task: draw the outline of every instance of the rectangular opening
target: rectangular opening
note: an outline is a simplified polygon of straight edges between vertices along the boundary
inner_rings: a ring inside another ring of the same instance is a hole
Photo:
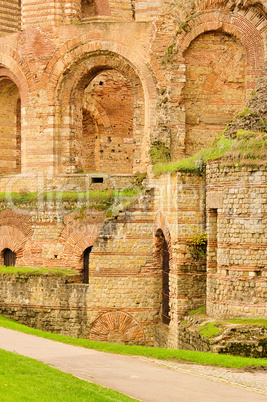
[[[210,227],[209,246],[210,267],[210,269],[211,267],[213,272],[217,272],[218,266],[217,256],[218,252],[218,238],[217,240],[218,235],[217,230],[218,230],[217,225],[218,227],[218,210],[216,209],[210,209],[209,212],[209,223]]]
[[[92,183],[103,183],[103,177],[92,177]]]

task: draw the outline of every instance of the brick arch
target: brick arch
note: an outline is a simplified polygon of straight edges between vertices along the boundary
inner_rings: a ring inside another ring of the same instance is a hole
[[[3,264],[2,257],[2,251],[7,248],[16,253],[17,259],[20,265],[24,263],[23,256],[25,245],[28,239],[32,236],[33,232],[29,224],[29,217],[24,215],[20,215],[10,210],[5,210],[0,213],[0,253],[1,251],[0,260],[0,264]]]
[[[56,102],[57,90],[63,78],[63,74],[69,71],[70,67],[75,64],[80,62],[85,57],[101,51],[113,53],[117,57],[123,58],[125,62],[135,71],[136,75],[141,81],[144,94],[145,104],[145,131],[148,132],[155,124],[155,114],[151,112],[156,106],[157,99],[156,80],[152,71],[148,66],[146,61],[130,47],[114,41],[107,41],[104,37],[95,39],[92,33],[82,35],[67,42],[59,49],[55,53],[47,65],[43,74],[43,78],[40,82],[41,87],[47,87],[48,91],[48,101],[52,104]]]
[[[21,58],[15,50],[5,44],[0,44],[0,67],[5,70],[5,74],[9,74],[8,76],[15,82],[19,89],[22,102],[22,107],[28,106],[29,102],[29,93],[35,91],[35,83],[31,73],[29,67],[23,58]]]
[[[33,231],[30,225],[30,216],[26,214],[19,214],[9,209],[7,209],[0,212],[0,227],[3,226],[10,226],[15,227],[22,232],[25,237],[29,237],[33,235]]]
[[[74,149],[78,146],[78,141],[74,142],[74,138],[78,138],[80,130],[81,112],[82,97],[86,86],[100,73],[106,70],[116,70],[129,80],[133,91],[134,97],[133,103],[134,137],[135,145],[133,157],[137,164],[131,168],[135,171],[143,171],[148,161],[145,144],[149,142],[149,128],[150,123],[148,120],[149,112],[146,106],[146,100],[144,92],[144,88],[140,78],[135,69],[129,61],[117,54],[108,51],[86,52],[87,44],[82,47],[82,51],[79,59],[72,59],[72,63],[64,73],[60,75],[56,90],[56,97],[55,101],[59,107],[59,111],[57,133],[58,142],[59,146],[57,150],[58,169],[69,169],[73,170],[78,167],[74,165],[79,163],[79,159],[71,159],[71,150],[80,153]],[[69,121],[68,128],[66,125],[63,133],[62,128],[62,121]],[[60,147],[63,143],[67,144],[66,148]],[[72,134],[68,138],[68,132]],[[71,163],[68,166],[68,159]]]
[[[232,35],[237,38],[245,49],[247,54],[247,63],[248,69],[256,69],[258,75],[260,75],[264,62],[264,49],[263,40],[260,34],[254,25],[242,15],[234,14],[219,10],[221,11],[211,11],[202,13],[193,18],[189,21],[188,26],[187,33],[184,32],[182,39],[179,42],[179,54],[182,56],[194,39],[205,32],[221,30],[226,33]]]
[[[79,272],[81,272],[83,268],[82,263],[82,257],[84,252],[86,248],[93,246],[94,242],[98,235],[98,225],[87,222],[79,222],[71,221],[63,230],[59,239],[59,243],[63,243],[64,247],[62,255],[62,260],[69,266]]]
[[[143,329],[140,323],[131,315],[125,312],[121,311],[114,311],[112,312],[108,312],[101,315],[94,321],[91,327],[89,334],[89,340],[129,344],[145,344],[145,334]]]

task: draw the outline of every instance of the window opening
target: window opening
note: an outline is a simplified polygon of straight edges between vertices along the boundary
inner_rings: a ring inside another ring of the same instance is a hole
[[[217,241],[218,232],[217,234],[218,216],[218,210],[216,209],[211,209],[210,211],[210,215],[211,235],[211,242],[210,242],[213,247],[213,266],[216,273],[217,271],[218,265],[217,258],[218,240]]]
[[[103,183],[103,177],[92,177],[92,183]]]
[[[89,247],[84,251],[83,262],[84,263],[83,270],[83,283],[88,284],[89,282],[89,260],[90,254],[92,250],[92,246],[90,247]]]
[[[169,273],[170,271],[169,258],[170,260],[168,246],[165,238],[164,236],[164,240],[162,250],[162,322],[166,324],[169,324],[170,320],[170,314],[169,295]]]
[[[15,266],[16,258],[16,254],[11,250],[7,248],[7,249],[4,250],[4,266]]]

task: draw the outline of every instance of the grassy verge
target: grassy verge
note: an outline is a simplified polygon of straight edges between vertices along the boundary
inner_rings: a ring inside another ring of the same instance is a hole
[[[75,275],[76,273],[72,270],[66,270],[58,268],[46,268],[42,267],[38,268],[24,267],[16,267],[12,266],[10,267],[4,266],[0,266],[0,275],[7,274],[12,274],[18,276],[16,277],[29,276],[27,277],[34,276],[41,276],[43,275],[56,276]]]
[[[0,349],[0,399],[5,402],[22,401],[34,402],[39,401],[56,401],[60,402],[85,401],[126,401],[132,401],[134,400],[118,392],[79,379],[69,374],[64,373],[56,369],[50,367],[33,359],[9,352]]]
[[[115,203],[117,204],[128,205],[132,200],[140,195],[142,191],[141,187],[135,186],[118,191],[113,190],[99,191],[77,192],[73,191],[67,192],[48,192],[40,193],[32,192],[34,193],[16,192],[0,192],[0,203],[18,206],[27,206],[27,208],[34,208],[38,203],[49,202],[59,203],[63,208],[68,209],[68,204],[78,203],[100,211],[104,211],[110,207]]]
[[[235,136],[234,138],[229,138],[223,135],[219,136],[209,148],[200,151],[193,156],[176,162],[158,163],[153,167],[154,174],[157,176],[164,173],[171,172],[192,172],[201,174],[205,166],[208,161],[223,158],[231,162],[239,163],[241,165],[249,160],[251,163],[256,164],[259,162],[263,162],[267,157],[267,138],[266,133],[250,131],[248,130],[240,130]]]
[[[227,323],[237,324],[241,324],[246,325],[246,324],[255,325],[259,325],[264,326],[267,330],[267,320],[263,319],[232,319],[230,320],[226,320]]]
[[[197,352],[182,350],[176,350],[161,348],[154,348],[138,346],[129,346],[90,341],[86,339],[78,339],[51,333],[27,327],[7,318],[0,316],[0,326],[11,329],[30,334],[65,343],[110,353],[126,355],[136,355],[155,358],[165,360],[172,360],[194,362],[194,363],[218,366],[225,367],[240,368],[248,366],[267,366],[267,359],[245,358],[234,356],[224,355],[202,352]]]

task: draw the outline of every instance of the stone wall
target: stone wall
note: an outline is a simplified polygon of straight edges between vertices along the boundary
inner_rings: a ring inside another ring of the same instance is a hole
[[[215,162],[209,164],[207,168],[207,181],[208,249],[207,268],[208,272],[207,283],[207,312],[210,316],[223,318],[244,317],[258,317],[267,318],[267,271],[266,250],[267,244],[266,240],[267,226],[266,214],[267,198],[267,174],[265,166],[226,166],[222,167],[222,163]]]
[[[22,323],[36,328],[64,335],[98,340],[113,341],[129,344],[136,344],[153,345],[153,328],[155,311],[152,306],[148,309],[147,305],[151,298],[151,292],[154,286],[150,278],[105,277],[91,278],[89,285],[78,283],[80,277],[55,277],[51,276],[43,277],[22,277],[18,278],[14,275],[0,275],[1,290],[0,295],[0,309],[1,313]],[[104,324],[108,321],[108,326]]]
[[[186,316],[179,326],[179,347],[186,350],[194,350],[199,351],[234,355],[248,357],[265,358],[267,351],[267,329],[262,324],[234,323],[223,321],[213,322],[206,317]],[[209,336],[204,336],[201,332],[206,325],[215,325],[217,328],[219,333],[217,335]]]
[[[154,212],[155,210],[154,236],[159,228],[162,230],[168,245],[170,256],[170,314],[171,320],[169,326],[169,337],[167,345],[170,347],[177,347],[178,335],[177,336],[179,318],[188,312],[205,304],[206,286],[206,266],[205,259],[198,254],[195,254],[190,240],[193,235],[197,233],[201,233],[205,231],[205,218],[204,214],[205,206],[205,179],[197,174],[191,173],[179,173],[163,175],[153,183],[155,193]],[[160,333],[164,329],[160,325],[157,330],[157,336],[159,340],[163,337]]]

